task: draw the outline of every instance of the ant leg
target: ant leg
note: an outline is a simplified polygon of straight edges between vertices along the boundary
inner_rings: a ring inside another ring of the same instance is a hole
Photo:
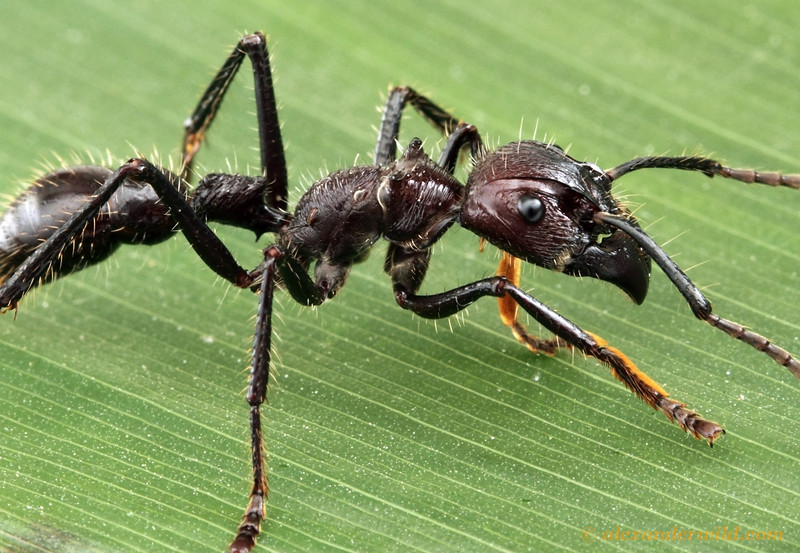
[[[276,278],[276,262],[283,254],[277,246],[271,246],[265,250],[263,268],[250,372],[250,378],[247,394],[247,400],[250,407],[251,445],[252,458],[253,484],[248,505],[237,533],[229,548],[229,553],[246,553],[252,550],[256,543],[256,539],[260,532],[260,525],[266,516],[266,505],[268,497],[268,478],[266,468],[265,450],[261,426],[261,406],[265,400],[268,386],[272,327],[271,319]]]
[[[800,174],[783,174],[776,172],[760,172],[750,169],[735,169],[727,167],[714,160],[702,157],[670,157],[654,156],[637,158],[607,171],[606,173],[611,179],[615,180],[625,174],[639,169],[656,168],[663,168],[703,172],[708,178],[716,175],[747,183],[757,183],[772,186],[783,186],[800,190]]]
[[[397,143],[403,110],[409,102],[423,117],[443,134],[450,137],[439,159],[439,165],[445,168],[452,174],[458,153],[463,146],[470,144],[473,157],[480,157],[483,153],[483,145],[476,128],[470,124],[461,123],[446,111],[426,97],[417,93],[413,88],[402,86],[392,89],[385,105],[374,156],[374,164],[385,165],[396,159]]]
[[[406,293],[416,293],[423,281],[428,269],[431,253],[431,249],[419,250],[411,250],[390,242],[384,264],[384,271],[391,276],[395,293],[401,292]]]
[[[255,96],[259,129],[262,175],[269,179],[265,198],[269,206],[285,211],[287,207],[287,197],[288,179],[283,145],[281,136],[266,40],[262,32],[244,36],[238,43],[208,87],[191,116],[184,123],[185,130],[182,152],[181,178],[188,180],[194,157],[199,149],[223,99],[234,77],[242,64],[245,54],[249,57],[253,70],[255,86]]]
[[[409,297],[408,294],[416,294],[424,279],[429,265],[430,257],[430,249],[419,251],[406,249],[395,244],[390,244],[384,264],[384,271],[392,277],[395,292]],[[560,347],[569,347],[570,344],[557,337],[549,340],[541,339],[528,333],[526,328],[517,319],[518,305],[509,295],[503,295],[498,298],[500,313],[503,323],[511,328],[514,335],[517,339],[535,353],[543,353],[549,355],[554,355]],[[499,269],[498,276],[505,278],[514,285],[518,285],[520,268],[518,259],[504,252]]]
[[[498,298],[498,302],[501,319],[506,326],[510,327],[515,338],[533,352],[553,355],[561,348],[571,347],[569,343],[558,337],[550,339],[543,339],[528,333],[527,329],[518,319],[518,304],[510,295],[505,295]],[[498,276],[505,277],[512,285],[519,287],[521,268],[521,260],[506,252],[502,252],[502,257],[498,269]]]
[[[725,432],[718,424],[701,418],[698,414],[686,408],[685,404],[669,398],[669,394],[647,375],[638,369],[634,363],[618,349],[611,347],[600,337],[585,331],[536,299],[521,290],[503,277],[496,276],[474,282],[436,295],[418,296],[399,285],[395,284],[395,296],[399,305],[423,317],[437,319],[452,315],[484,296],[502,297],[508,296],[544,327],[585,354],[610,367],[613,375],[650,406],[661,410],[666,416],[695,437],[706,439],[710,445]]]
[[[256,277],[239,266],[228,249],[190,206],[183,193],[162,170],[143,159],[133,159],[113,172],[80,209],[74,213],[33,252],[0,287],[0,310],[15,309],[20,299],[46,275],[66,246],[82,232],[126,180],[150,185],[168,209],[171,219],[176,222],[193,248],[205,263],[219,275],[240,288],[250,286]]]
[[[477,129],[474,125],[467,123],[459,123],[455,130],[447,137],[447,141],[436,163],[451,174],[454,173],[456,164],[462,147],[469,145],[472,158],[476,160],[484,156],[486,152]]]
[[[278,266],[283,284],[294,300],[304,306],[312,306],[321,305],[327,298],[326,290],[319,287],[315,281],[309,276],[307,267],[298,260],[290,255],[280,258]],[[340,268],[346,272],[349,268],[344,266]]]
[[[392,89],[387,99],[383,113],[373,162],[377,165],[384,165],[392,161],[396,158],[397,143],[403,110],[408,102],[427,120],[444,134],[453,131],[458,125],[459,121],[426,97],[418,94],[414,89],[406,86],[402,86]]]
[[[779,364],[785,367],[800,379],[800,362],[784,349],[772,343],[766,338],[741,326],[740,324],[724,319],[713,313],[711,304],[688,277],[663,250],[640,228],[621,217],[601,212],[595,215],[596,220],[613,226],[630,235],[646,252],[664,272],[688,303],[694,315],[712,326],[768,355]]]
[[[403,293],[416,293],[423,281],[429,265],[430,257],[430,249],[420,251],[408,250],[395,244],[390,244],[384,264],[384,271],[392,276],[394,289]],[[570,347],[569,343],[558,337],[550,339],[543,339],[529,334],[524,325],[518,321],[518,305],[510,296],[504,295],[498,298],[498,303],[501,319],[506,326],[510,327],[515,338],[535,353],[543,353],[549,355],[554,355],[558,349]],[[520,273],[520,260],[503,251],[503,255],[498,270],[498,276],[505,278],[513,285],[518,286]]]
[[[0,284],[4,283],[70,216],[92,198],[98,187],[112,174],[112,170],[98,166],[60,167],[38,178],[14,200],[0,219]],[[174,223],[155,192],[137,183],[125,181],[98,215],[76,234],[69,247],[60,251],[55,263],[49,267],[40,282],[49,281],[99,262],[111,255],[121,243],[154,245],[174,235]],[[174,181],[182,195],[187,193],[180,182]]]

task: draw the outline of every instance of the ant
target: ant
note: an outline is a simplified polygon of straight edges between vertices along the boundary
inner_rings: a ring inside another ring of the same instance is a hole
[[[675,400],[623,354],[598,336],[584,330],[522,290],[518,285],[522,260],[572,276],[594,277],[619,287],[638,305],[646,299],[652,261],[663,271],[684,298],[697,318],[759,350],[800,377],[800,361],[762,336],[713,313],[710,303],[666,253],[641,229],[633,215],[611,195],[612,183],[631,171],[659,168],[686,170],[745,182],[800,188],[800,176],[729,168],[705,157],[639,157],[605,172],[595,165],[570,158],[558,145],[522,140],[488,151],[474,126],[460,121],[408,86],[392,89],[386,103],[372,164],[335,171],[314,184],[288,212],[287,173],[265,36],[256,32],[241,38],[186,121],[180,169],[176,175],[141,158],[129,160],[114,171],[100,166],[62,167],[40,178],[12,204],[0,221],[0,309],[16,310],[21,299],[31,288],[106,259],[120,243],[155,244],[181,232],[208,267],[233,285],[259,293],[247,399],[249,405],[253,479],[248,505],[229,552],[251,552],[266,514],[268,488],[260,417],[269,377],[274,289],[283,286],[300,305],[315,306],[337,295],[354,264],[362,260],[381,237],[389,243],[383,270],[391,277],[395,299],[401,307],[428,319],[448,318],[484,296],[498,297],[501,318],[519,340],[533,351],[551,355],[561,348],[572,347],[604,364],[635,394],[688,432],[712,445],[726,431]],[[262,171],[260,175],[208,174],[193,189],[188,186],[194,159],[230,85],[246,56],[254,73]],[[428,269],[432,246],[456,222],[503,251],[498,274],[433,295],[417,294]],[[264,262],[246,271],[206,223],[212,221],[275,235],[274,242],[263,250]],[[403,110],[409,103],[448,139],[435,163],[415,137],[397,160],[397,142]],[[519,307],[556,337],[545,340],[531,335],[518,320]],[[467,147],[474,162],[465,187],[453,176],[459,156]]]

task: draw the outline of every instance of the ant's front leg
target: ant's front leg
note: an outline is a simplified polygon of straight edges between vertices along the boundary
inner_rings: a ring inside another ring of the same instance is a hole
[[[284,212],[287,208],[287,199],[288,177],[268,54],[266,38],[261,32],[242,37],[204,93],[193,113],[184,123],[185,131],[182,150],[181,176],[185,181],[190,176],[193,160],[200,147],[224,97],[245,56],[249,57],[253,70],[260,145],[262,176],[269,178],[265,198],[268,206]]]
[[[569,343],[558,337],[544,339],[529,333],[526,327],[518,319],[518,303],[509,295],[498,298],[498,306],[502,322],[511,329],[512,333],[516,339],[534,353],[542,353],[548,355],[555,355],[559,349],[571,347]],[[498,276],[504,277],[515,286],[519,286],[521,271],[521,260],[506,252],[502,252],[502,256],[498,269]]]
[[[385,165],[396,159],[397,143],[402,116],[405,106],[409,103],[429,122],[448,138],[447,142],[437,163],[451,174],[454,172],[458,156],[462,147],[469,145],[474,159],[484,155],[484,148],[477,128],[470,124],[461,122],[429,99],[406,85],[392,89],[386,102],[379,131],[373,162],[377,165]]]
[[[436,295],[418,295],[395,280],[395,296],[399,305],[423,317],[435,319],[444,318],[456,313],[483,297],[509,298],[523,309],[539,323],[559,338],[572,345],[586,355],[594,358],[610,367],[615,377],[649,405],[664,412],[667,417],[697,438],[705,438],[710,445],[725,431],[717,424],[704,419],[689,409],[684,404],[669,398],[669,394],[654,381],[636,367],[634,363],[618,349],[609,346],[602,338],[587,332],[508,281],[501,275],[480,280]]]

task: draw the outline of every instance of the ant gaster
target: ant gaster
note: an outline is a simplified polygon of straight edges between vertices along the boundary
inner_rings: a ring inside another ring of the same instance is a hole
[[[191,117],[186,121],[180,173],[174,174],[141,159],[132,159],[114,171],[96,165],[61,168],[40,178],[12,204],[0,221],[0,308],[16,310],[20,299],[35,286],[105,259],[120,243],[151,244],[161,242],[180,230],[207,266],[235,286],[260,292],[247,398],[250,407],[253,483],[249,504],[229,551],[251,551],[266,513],[267,481],[261,425],[261,406],[267,393],[274,288],[281,285],[302,305],[318,305],[335,295],[345,282],[352,265],[361,260],[382,236],[389,244],[384,269],[390,275],[397,303],[424,318],[446,318],[486,295],[499,298],[501,317],[519,340],[535,351],[552,354],[560,347],[573,347],[605,364],[631,391],[696,437],[713,443],[725,430],[675,400],[619,351],[538,301],[518,287],[521,260],[570,275],[594,277],[615,284],[639,304],[646,298],[652,260],[684,297],[696,317],[763,352],[800,378],[800,362],[761,336],[713,313],[709,302],[683,272],[639,226],[633,216],[611,195],[612,182],[631,171],[653,168],[681,169],[741,181],[800,188],[800,176],[732,169],[703,157],[643,157],[605,171],[590,163],[576,161],[555,145],[523,140],[487,152],[475,127],[461,122],[409,87],[394,88],[387,99],[373,164],[336,171],[316,183],[301,197],[293,213],[287,210],[287,174],[265,37],[257,33],[242,38],[208,87]],[[259,176],[213,174],[205,176],[193,190],[188,186],[193,160],[232,80],[247,55],[254,71],[262,172]],[[432,245],[456,222],[504,251],[498,274],[433,295],[418,295],[429,264]],[[264,249],[264,261],[250,272],[242,267],[207,225],[210,220],[276,236],[274,243]],[[437,163],[428,158],[419,139],[412,140],[399,160],[395,160],[401,115],[408,102],[448,138]],[[556,337],[549,339],[534,338],[517,319],[518,306]],[[453,175],[461,151],[469,147],[474,163],[465,187]]]

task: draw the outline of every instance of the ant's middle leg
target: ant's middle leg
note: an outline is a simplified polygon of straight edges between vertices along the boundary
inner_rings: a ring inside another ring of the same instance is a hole
[[[281,136],[266,39],[262,33],[254,33],[241,39],[207,88],[193,113],[184,123],[185,129],[182,152],[181,176],[185,181],[190,176],[193,160],[202,143],[224,97],[245,56],[249,57],[252,65],[255,85],[255,95],[259,132],[262,176],[268,177],[267,190],[265,196],[267,204],[271,207],[284,212],[287,208],[287,199],[288,178],[284,150]]]
[[[261,281],[247,396],[250,407],[251,447],[253,478],[250,499],[237,533],[229,548],[229,553],[248,553],[255,545],[261,523],[265,519],[268,487],[264,441],[261,429],[261,406],[266,399],[269,377],[271,350],[273,297],[276,284],[281,281],[295,300],[304,305],[319,305],[326,299],[319,288],[309,276],[303,263],[277,244],[264,249],[264,262],[261,266]]]
[[[277,280],[276,265],[285,254],[276,245],[265,249],[263,268],[251,361],[249,385],[247,391],[247,400],[250,407],[251,451],[253,479],[249,502],[236,535],[229,547],[229,552],[234,553],[250,552],[255,545],[261,523],[265,519],[268,494],[268,481],[264,441],[261,428],[261,406],[266,399],[271,355],[272,317],[274,288]]]

